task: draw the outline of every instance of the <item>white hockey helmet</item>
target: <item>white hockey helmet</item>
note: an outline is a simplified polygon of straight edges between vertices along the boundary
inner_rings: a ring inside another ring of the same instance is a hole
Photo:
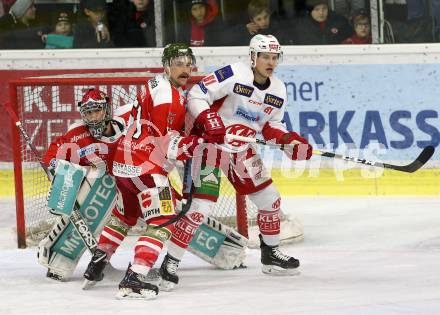
[[[281,47],[281,46],[276,38],[272,35],[266,35],[258,34],[251,38],[249,49],[249,52],[251,63],[252,68],[254,68],[256,64],[256,58],[258,53],[261,52],[272,53],[276,53],[280,56],[278,56],[279,64],[282,60],[283,53]]]

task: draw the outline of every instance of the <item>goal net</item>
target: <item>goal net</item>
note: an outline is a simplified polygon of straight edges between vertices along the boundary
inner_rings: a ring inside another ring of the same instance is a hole
[[[9,82],[10,102],[15,109],[24,128],[30,136],[32,142],[42,156],[52,141],[66,132],[69,125],[80,119],[77,105],[85,91],[90,88],[98,88],[110,96],[112,105],[114,109],[134,101],[148,79],[152,78],[155,74],[147,73],[122,72],[109,74],[97,73],[42,77],[26,78]],[[19,247],[37,244],[49,231],[56,217],[50,214],[46,206],[46,199],[50,184],[36,157],[19,134],[15,126],[12,126],[16,198],[17,226],[17,234]],[[236,228],[240,233],[250,238],[251,242],[254,246],[258,243],[258,229],[256,225],[257,209],[243,196],[237,195],[227,179],[223,177],[220,197],[211,215],[223,223]],[[303,235],[301,224],[295,219],[282,215],[282,239],[289,241],[301,240]],[[203,77],[195,76],[190,79],[190,86],[198,82]]]

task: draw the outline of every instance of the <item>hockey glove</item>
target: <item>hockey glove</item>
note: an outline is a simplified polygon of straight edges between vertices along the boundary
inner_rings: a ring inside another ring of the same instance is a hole
[[[169,159],[176,160],[185,161],[193,157],[199,145],[204,142],[202,137],[195,136],[191,136],[181,137],[178,133],[174,133],[170,135],[170,139],[167,152],[167,158]]]
[[[220,144],[224,143],[225,139],[226,130],[223,122],[221,118],[217,112],[210,110],[212,109],[208,109],[200,113],[196,120],[196,124],[200,130],[203,130],[203,139],[208,143],[216,143]]]
[[[283,150],[288,157],[293,160],[306,160],[310,159],[312,155],[313,147],[308,143],[306,139],[300,136],[294,132],[288,132],[281,136],[281,138],[277,142],[280,144],[291,144],[294,142],[300,142],[300,144],[292,145],[285,146]]]

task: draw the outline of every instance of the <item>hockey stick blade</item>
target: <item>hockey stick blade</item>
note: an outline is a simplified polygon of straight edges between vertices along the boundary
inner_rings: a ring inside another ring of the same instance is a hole
[[[412,163],[405,165],[402,166],[389,164],[384,163],[384,168],[387,168],[399,171],[410,173],[412,173],[416,171],[426,164],[426,163],[433,155],[436,149],[432,146],[428,146],[424,148],[420,154]]]
[[[355,157],[347,156],[331,152],[317,150],[313,150],[313,155],[320,155],[324,157],[340,159],[351,162],[356,163],[389,169],[403,172],[412,173],[420,169],[433,155],[436,149],[432,146],[426,146],[422,151],[418,157],[412,162],[406,165],[398,165],[373,161],[368,160]],[[261,145],[265,145],[280,148],[282,151],[285,145],[278,144],[259,139],[227,134],[229,135],[226,136],[230,139],[237,140],[250,143],[256,143]],[[292,143],[295,144],[300,144],[298,143]]]

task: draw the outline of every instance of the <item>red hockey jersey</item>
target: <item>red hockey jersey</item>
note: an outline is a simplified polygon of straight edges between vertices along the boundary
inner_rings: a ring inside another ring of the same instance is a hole
[[[185,120],[186,91],[184,87],[178,89],[171,85],[167,77],[163,73],[153,78],[148,81],[143,92],[138,98],[138,103],[133,105],[128,129],[126,134],[119,143],[116,150],[113,163],[113,172],[115,176],[124,177],[137,177],[143,174],[156,174],[167,175],[170,170],[174,167],[166,158],[166,154],[169,141],[169,137],[167,133],[172,130],[182,133]]]

